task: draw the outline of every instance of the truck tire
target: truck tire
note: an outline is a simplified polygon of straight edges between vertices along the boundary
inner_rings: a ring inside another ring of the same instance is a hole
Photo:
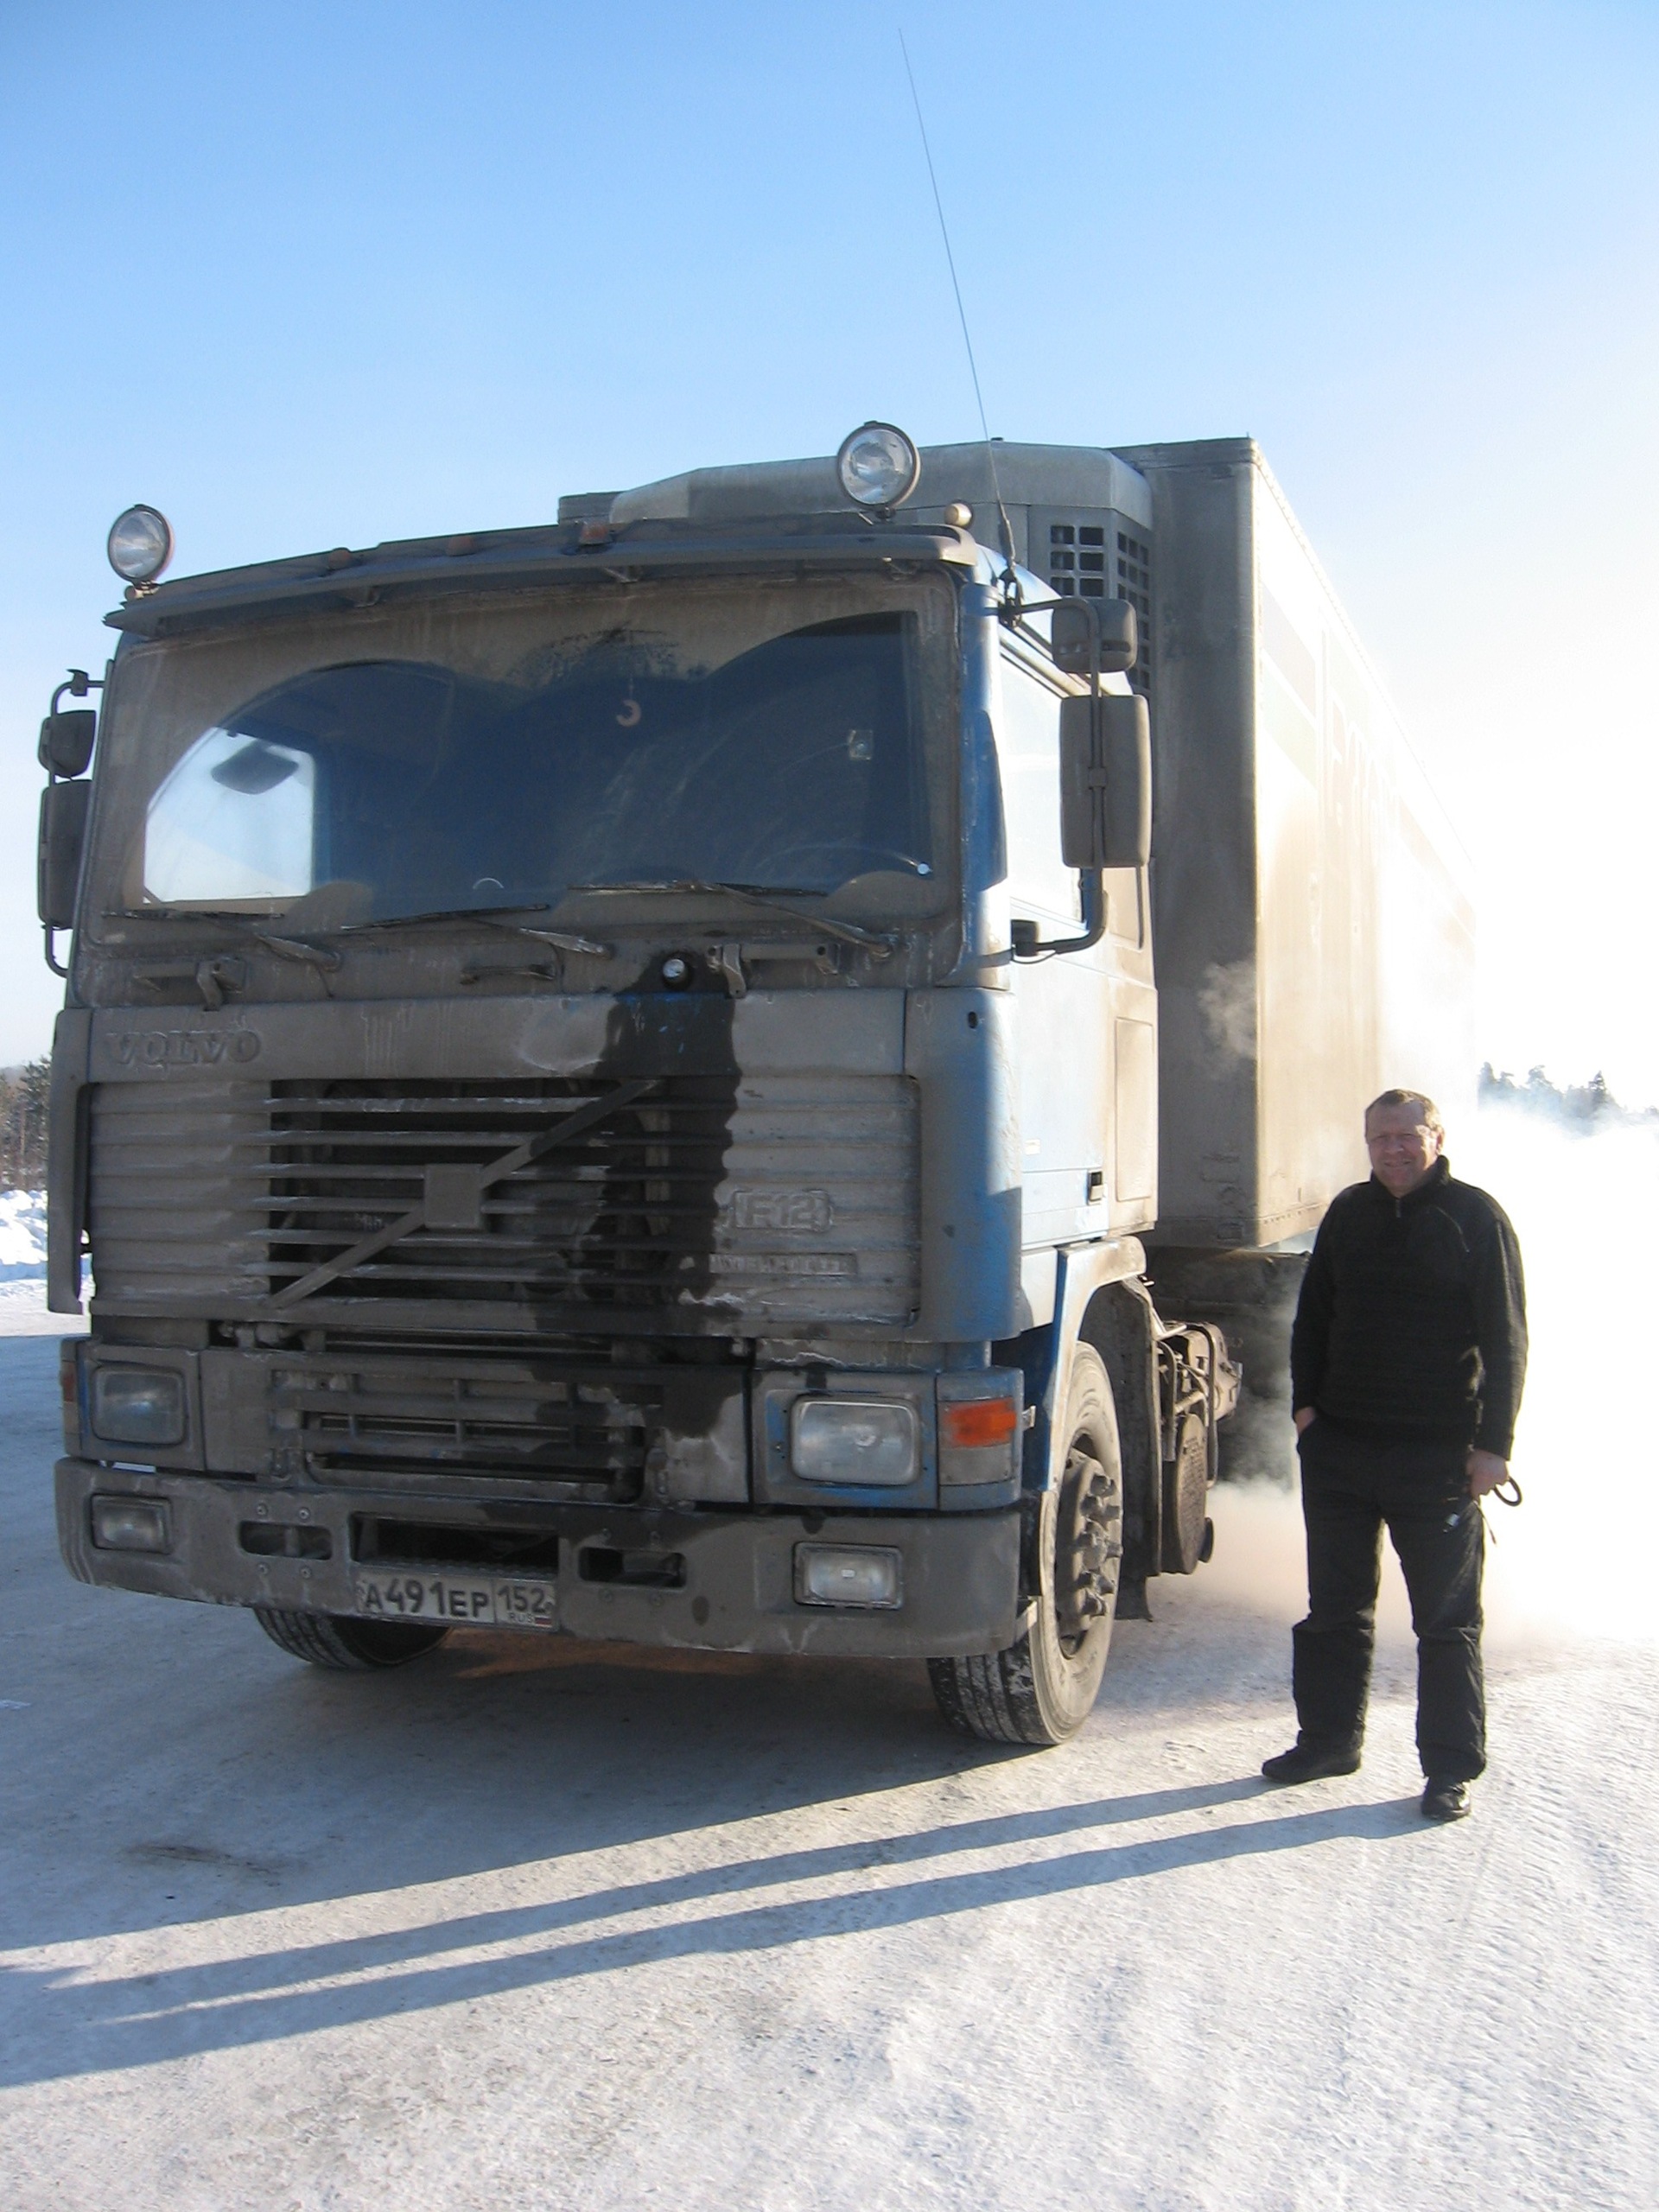
[[[445,1626],[357,1619],[258,1606],[252,1609],[263,1630],[285,1652],[312,1665],[333,1671],[378,1671],[403,1665],[434,1649],[448,1633]]]
[[[938,1704],[954,1728],[982,1740],[1051,1747],[1065,1742],[1083,1726],[1095,1702],[1109,1646],[1122,1548],[1123,1487],[1118,1432],[1109,1382],[1097,1353],[1080,1344],[1074,1353],[1065,1404],[1066,1459],[1060,1483],[1041,1498],[1034,1545],[1036,1610],[1030,1629],[1008,1649],[989,1656],[929,1661],[929,1671]]]

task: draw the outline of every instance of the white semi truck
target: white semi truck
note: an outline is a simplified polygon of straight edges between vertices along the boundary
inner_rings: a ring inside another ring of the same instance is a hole
[[[1359,1110],[1388,1082],[1465,1087],[1472,926],[1461,857],[1367,660],[1254,444],[916,448],[892,426],[868,424],[832,459],[701,471],[623,493],[566,499],[556,524],[336,550],[163,582],[167,525],[149,509],[121,518],[111,554],[130,582],[102,684],[76,674],[42,728],[41,912],[50,957],[71,931],[52,1071],[50,1300],[74,1313],[91,1264],[90,1334],[67,1342],[58,1505],[64,1558],[88,1582],[248,1608],[283,1649],[322,1667],[381,1668],[411,1659],[459,1626],[757,1651],[924,1656],[950,1720],[988,1738],[1057,1743],[1090,1710],[1116,1613],[1209,1555],[1208,1490],[1240,1380],[1220,1319],[1243,1318],[1355,1167]]]

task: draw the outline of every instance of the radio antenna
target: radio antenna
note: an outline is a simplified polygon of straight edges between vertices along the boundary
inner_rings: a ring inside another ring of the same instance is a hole
[[[899,35],[962,330],[988,460],[993,495],[997,511],[1000,543],[1007,570],[1003,582],[1012,583],[1015,560],[1011,524],[1001,494],[993,441],[990,436],[969,327],[959,283],[917,83],[901,27]]]

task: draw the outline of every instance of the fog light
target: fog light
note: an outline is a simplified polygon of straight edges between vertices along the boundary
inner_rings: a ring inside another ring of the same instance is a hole
[[[802,1543],[794,1547],[796,1599],[803,1604],[871,1609],[894,1609],[902,1606],[902,1554],[896,1549]]]
[[[899,1487],[913,1482],[919,1470],[919,1427],[914,1407],[905,1402],[802,1397],[791,1408],[791,1465],[796,1475],[807,1481],[864,1486]]]
[[[98,1548],[163,1554],[171,1549],[167,1509],[163,1503],[115,1497],[93,1497],[91,1509],[92,1540]]]
[[[183,1377],[175,1370],[153,1370],[120,1365],[100,1365],[93,1370],[91,1392],[91,1426],[96,1435],[107,1441],[171,1446],[183,1441],[186,1427]]]

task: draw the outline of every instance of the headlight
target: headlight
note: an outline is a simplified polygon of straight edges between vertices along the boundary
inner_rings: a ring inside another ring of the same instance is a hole
[[[139,504],[124,512],[111,526],[107,541],[107,553],[111,567],[125,582],[141,584],[153,581],[166,567],[173,553],[173,535],[166,518],[155,508]]]
[[[915,1408],[907,1402],[806,1397],[797,1400],[791,1410],[791,1464],[795,1475],[806,1481],[859,1486],[900,1487],[915,1481],[919,1470],[919,1427]]]
[[[171,1548],[166,1504],[160,1502],[112,1497],[93,1497],[91,1508],[93,1545],[103,1549],[165,1554]]]
[[[97,1436],[106,1441],[171,1446],[182,1442],[187,1430],[183,1378],[177,1371],[103,1364],[93,1370],[91,1391],[91,1427]]]
[[[902,1554],[893,1548],[798,1543],[795,1548],[795,1590],[798,1603],[874,1609],[894,1609],[902,1605]]]
[[[919,454],[907,435],[893,425],[871,421],[855,431],[842,442],[836,457],[837,474],[848,498],[861,508],[885,509],[898,506],[915,491],[921,473]]]

